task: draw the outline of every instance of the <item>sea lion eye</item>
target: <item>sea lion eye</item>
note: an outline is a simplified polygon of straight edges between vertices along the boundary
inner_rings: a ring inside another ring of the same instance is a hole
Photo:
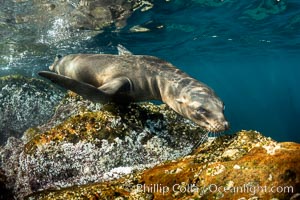
[[[202,114],[208,113],[207,112],[207,110],[201,107],[197,109],[197,113]]]

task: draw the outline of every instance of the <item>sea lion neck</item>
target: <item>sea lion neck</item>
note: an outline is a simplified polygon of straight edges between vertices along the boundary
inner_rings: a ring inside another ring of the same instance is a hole
[[[168,105],[178,113],[182,113],[182,107],[178,101],[178,100],[183,98],[187,93],[187,87],[193,79],[189,77],[188,77],[182,72],[175,68],[171,74],[171,70],[164,73],[164,74],[157,77],[157,83],[160,95],[162,101]],[[174,73],[176,70],[178,74]]]

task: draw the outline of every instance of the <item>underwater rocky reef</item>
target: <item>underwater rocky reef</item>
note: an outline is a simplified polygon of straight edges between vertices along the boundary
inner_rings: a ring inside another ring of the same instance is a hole
[[[38,79],[27,78],[17,75],[12,75],[10,76],[0,77],[0,139],[0,144],[2,144],[11,136],[20,137],[26,129],[45,123],[52,116],[54,112],[54,108],[59,101],[64,97],[63,93],[52,85]]]
[[[278,143],[270,138],[265,137],[256,131],[243,131],[230,135],[222,135],[213,139],[208,137],[198,126],[178,115],[165,105],[155,105],[151,103],[131,104],[123,107],[113,104],[102,105],[90,102],[73,93],[69,92],[62,98],[52,99],[56,106],[47,106],[53,112],[47,121],[43,120],[29,128],[19,137],[13,134],[0,149],[0,199],[156,199],[288,199],[296,199],[300,194],[300,168],[299,164],[300,144],[290,142]],[[40,104],[40,98],[48,99],[57,90],[50,87],[43,87],[43,92],[49,95],[33,95],[29,98],[27,103]],[[29,88],[39,88],[43,81],[14,76],[13,82],[19,79]],[[16,105],[25,103],[22,97],[27,94],[22,92],[17,100]],[[41,111],[37,110],[32,116],[27,116],[28,121]],[[56,97],[61,97],[63,93],[59,91]],[[15,87],[24,88],[22,84]],[[6,77],[1,80],[12,80]],[[274,193],[271,189],[277,189]]]
[[[300,199],[300,144],[289,142],[277,142],[254,130],[242,130],[238,132],[213,138],[187,119],[180,116],[163,104],[140,103],[122,107],[114,104],[101,105],[90,102],[73,93],[67,93],[42,80],[17,75],[0,77],[0,199],[114,199],[118,200],[133,199],[157,200],[174,199],[237,199],[241,200],[250,199],[290,200]],[[197,48],[185,48],[183,53],[176,54],[172,51],[173,56],[192,54],[196,51],[209,51],[210,44],[214,44],[212,58],[217,60],[215,53],[224,41],[206,44],[195,42],[209,37],[215,39],[224,37],[229,42],[240,40],[242,45],[248,47],[256,43],[249,39],[253,32],[245,34],[237,27],[225,23],[225,28],[213,20],[214,15],[208,15],[209,24],[187,21],[175,22],[169,19],[165,22],[161,16],[183,16],[176,13],[189,4],[193,7],[206,7],[209,12],[214,8],[225,6],[223,10],[234,13],[229,17],[219,11],[227,22],[234,18],[245,19],[241,24],[256,30],[273,24],[264,20],[288,11],[294,12],[285,16],[284,21],[268,32],[284,33],[290,37],[298,37],[300,18],[296,3],[283,0],[265,0],[242,3],[242,1],[202,0],[183,1],[179,0],[109,0],[29,1],[18,0],[14,1],[1,1],[0,16],[1,37],[0,46],[0,67],[10,69],[1,73],[19,72],[24,73],[23,68],[33,74],[52,59],[56,53],[72,53],[82,51],[92,53],[102,52],[102,46],[113,46],[121,42],[134,45],[139,42],[148,47],[150,43],[142,43],[147,39],[129,33],[136,33],[157,31],[158,35],[154,35],[149,38],[158,38],[164,35],[161,30],[167,31],[162,39],[181,37],[175,32],[191,33],[192,42],[197,44]],[[154,47],[140,53],[152,53],[167,47],[178,48],[180,43],[185,43],[190,40],[183,37],[183,42],[177,41],[163,45],[155,40],[151,43]],[[167,14],[154,16],[148,13],[155,5],[159,4],[155,9],[165,9],[163,5],[170,5],[174,6],[166,10]],[[272,42],[280,46],[281,42],[268,37],[259,38],[258,44],[265,46]],[[139,14],[135,20],[127,27],[128,20],[136,10]],[[297,48],[299,43],[293,41],[287,48]],[[110,37],[100,44],[98,38]],[[243,7],[230,7],[234,4],[243,4]],[[251,21],[263,24],[259,26],[253,25]],[[228,28],[238,30],[237,32],[228,32]],[[104,32],[112,33],[107,35],[97,35]],[[231,49],[239,49],[238,44]],[[213,29],[219,25],[222,29]],[[240,11],[235,13],[234,8]]]

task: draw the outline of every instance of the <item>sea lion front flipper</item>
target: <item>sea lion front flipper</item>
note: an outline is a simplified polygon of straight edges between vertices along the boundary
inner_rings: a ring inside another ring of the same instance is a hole
[[[88,99],[94,102],[106,103],[111,101],[111,95],[103,91],[102,91],[95,87],[89,84],[72,79],[68,77],[51,72],[47,71],[42,71],[37,73],[39,74],[39,75],[46,78],[59,85],[76,93],[80,95],[84,98]]]
[[[126,93],[132,91],[133,87],[131,80],[127,77],[123,76],[121,77],[115,78],[105,83],[101,86],[98,89],[106,93],[106,94],[113,95],[119,92],[120,93]]]

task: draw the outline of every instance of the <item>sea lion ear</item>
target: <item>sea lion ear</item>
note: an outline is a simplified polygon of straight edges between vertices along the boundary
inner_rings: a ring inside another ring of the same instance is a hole
[[[133,55],[130,51],[120,44],[118,44],[117,47],[118,51],[118,55]]]
[[[180,97],[180,98],[175,99],[177,103],[180,103],[181,104],[186,102],[186,99],[184,97]]]
[[[59,61],[63,56],[58,54],[57,56],[56,54],[55,61]]]

